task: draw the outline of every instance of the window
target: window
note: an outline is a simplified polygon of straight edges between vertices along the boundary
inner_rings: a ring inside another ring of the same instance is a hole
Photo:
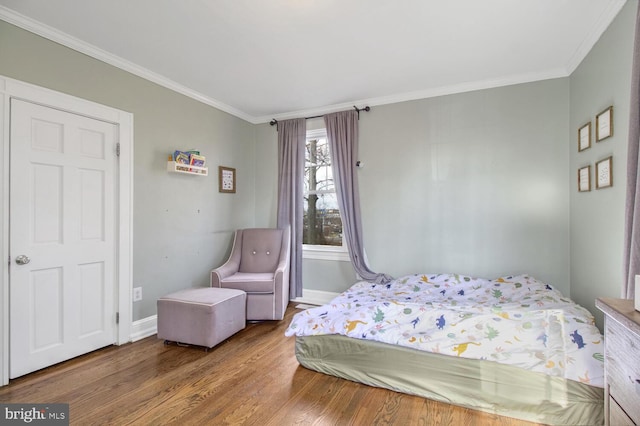
[[[338,260],[348,260],[342,236],[342,224],[332,172],[330,151],[325,129],[307,131],[305,158],[303,210],[303,239],[304,257],[308,258]]]

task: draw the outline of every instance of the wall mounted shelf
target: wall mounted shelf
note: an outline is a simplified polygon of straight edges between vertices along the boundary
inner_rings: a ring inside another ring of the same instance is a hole
[[[177,163],[174,161],[167,161],[167,171],[176,173],[180,173],[201,176],[208,176],[208,167],[201,167],[179,163]]]

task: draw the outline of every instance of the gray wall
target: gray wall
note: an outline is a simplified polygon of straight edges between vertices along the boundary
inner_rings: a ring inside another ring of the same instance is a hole
[[[134,185],[133,284],[143,288],[143,300],[132,305],[134,321],[156,314],[156,299],[164,294],[186,287],[209,285],[208,271],[222,263],[230,249],[232,231],[238,228],[255,226],[255,126],[230,115],[6,23],[0,20],[0,74],[134,113]],[[172,174],[166,171],[167,156],[175,149],[199,148],[207,158],[211,173],[206,177]],[[217,173],[218,164],[237,168],[237,194],[223,194],[218,192]]]
[[[278,178],[277,174],[278,170],[277,135],[276,127],[268,124],[255,125],[255,131],[257,143],[255,149],[256,162],[255,169],[256,176],[255,185],[256,200],[257,198],[255,215],[256,219],[256,226],[263,227],[275,226],[277,221],[277,186]]]
[[[571,240],[571,297],[596,314],[597,323],[602,328],[603,319],[601,313],[594,308],[594,300],[599,297],[620,297],[623,280],[622,265],[628,124],[629,114],[630,84],[635,16],[638,1],[629,1],[605,33],[572,75],[570,81],[570,126],[571,136],[568,143],[570,148]],[[614,108],[614,133],[612,137],[595,143],[595,116],[612,104]],[[595,191],[595,162],[613,155],[613,187]],[[580,127],[591,120],[593,132],[591,148],[578,153],[577,146],[577,132]],[[592,165],[592,191],[579,193],[577,189],[577,169],[588,165]]]
[[[377,107],[361,117],[361,159],[365,165],[360,174],[364,229],[369,258],[373,268],[396,276],[411,273],[451,272],[484,277],[496,277],[508,274],[529,273],[569,293],[568,254],[568,150],[566,145],[568,114],[568,79],[558,79]]]

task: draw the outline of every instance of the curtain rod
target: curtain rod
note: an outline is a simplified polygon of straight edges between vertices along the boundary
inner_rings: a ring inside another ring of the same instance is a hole
[[[360,111],[366,111],[366,112],[370,111],[370,107],[369,106],[365,106],[365,107],[360,109],[355,106],[353,108],[357,111],[358,115],[358,119]],[[269,124],[272,126],[277,124],[279,122],[275,119],[272,119]],[[305,117],[305,119],[310,119],[323,117],[325,115],[319,115],[317,116],[309,117]]]

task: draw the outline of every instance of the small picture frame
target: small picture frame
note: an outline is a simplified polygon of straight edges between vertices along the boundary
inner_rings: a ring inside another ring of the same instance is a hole
[[[219,192],[224,193],[236,193],[236,169],[231,167],[219,166]]]
[[[578,192],[586,192],[591,191],[591,165],[589,165],[578,169]]]
[[[599,142],[609,137],[613,136],[613,106],[611,106],[606,109],[596,116],[596,141]]]
[[[611,156],[600,161],[596,162],[595,169],[595,175],[596,189],[601,189],[611,187],[613,183],[612,180],[612,156]]]
[[[589,122],[578,129],[578,152],[583,151],[591,147],[591,122]]]

